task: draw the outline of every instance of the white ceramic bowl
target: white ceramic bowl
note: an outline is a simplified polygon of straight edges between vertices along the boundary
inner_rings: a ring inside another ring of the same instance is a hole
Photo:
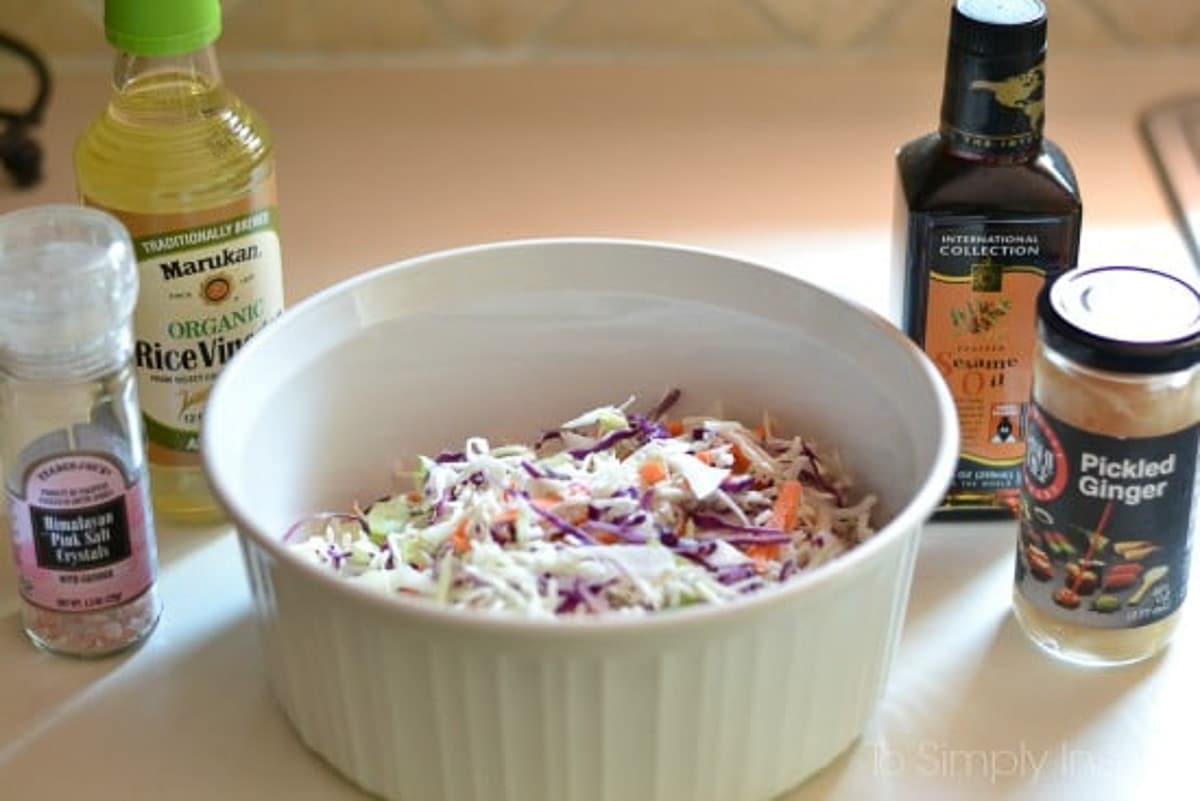
[[[853,743],[880,697],[901,628],[921,524],[946,490],[956,457],[957,429],[949,396],[930,362],[890,325],[872,313],[776,272],[713,253],[646,243],[552,239],[490,245],[421,257],[350,279],[296,306],[252,340],[225,370],[208,403],[203,440],[208,475],[240,534],[274,692],[303,740],[354,782],[387,798],[415,801],[763,801],[799,783]],[[720,399],[729,414],[755,421],[766,408],[786,426],[839,449],[861,485],[879,494],[878,536],[831,564],[730,606],[693,608],[637,619],[544,622],[486,616],[371,594],[300,562],[280,544],[284,529],[307,512],[345,508],[388,492],[395,460],[459,443],[470,433],[525,440],[581,410],[636,394],[649,406],[669,387],[684,388],[683,406],[695,412]]]

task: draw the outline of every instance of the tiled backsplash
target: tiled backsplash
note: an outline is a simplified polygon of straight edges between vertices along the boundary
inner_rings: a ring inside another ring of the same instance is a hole
[[[533,59],[542,58],[696,54],[754,55],[837,50],[925,53],[941,58],[951,0],[576,0],[225,0],[225,31],[220,48],[226,56],[377,54],[451,60],[486,57]],[[1103,48],[1183,48],[1200,46],[1200,2],[1196,0],[1049,0],[1051,45],[1054,51]],[[0,0],[0,29],[13,33],[57,57],[102,58],[107,54],[99,24],[101,0]]]

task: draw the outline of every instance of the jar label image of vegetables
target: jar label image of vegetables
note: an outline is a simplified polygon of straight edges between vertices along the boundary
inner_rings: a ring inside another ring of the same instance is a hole
[[[1193,503],[1200,424],[1156,437],[1111,437],[1074,428],[1035,404],[1029,414],[1020,535],[1016,569],[1017,590],[1033,605],[1059,619],[1096,628],[1131,628],[1151,624],[1178,610],[1185,597],[1194,512]]]
[[[947,504],[951,505],[997,506],[1015,510],[1025,449],[1024,421],[1032,374],[1030,362],[1036,336],[1036,299],[1048,276],[1061,271],[1066,244],[1061,221],[1051,219],[999,222],[940,221],[929,234],[934,246],[934,268],[929,275],[924,348],[942,373],[955,399],[961,430],[960,457]]]
[[[94,611],[117,606],[141,595],[154,582],[155,560],[153,541],[147,534],[148,502],[144,480],[128,479],[121,465],[110,456],[99,452],[75,452],[31,462],[21,488],[9,487],[9,507],[12,519],[14,556],[23,597],[32,604],[58,611]]]

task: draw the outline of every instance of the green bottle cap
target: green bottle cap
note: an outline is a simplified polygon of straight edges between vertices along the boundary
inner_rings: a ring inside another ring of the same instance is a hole
[[[105,28],[107,41],[120,51],[146,56],[166,56],[182,54],[208,45],[217,39],[221,31],[221,12],[219,0],[105,0]]]

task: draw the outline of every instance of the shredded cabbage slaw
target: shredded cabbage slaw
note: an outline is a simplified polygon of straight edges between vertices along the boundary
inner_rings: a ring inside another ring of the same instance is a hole
[[[535,445],[492,445],[481,436],[467,439],[462,450],[420,457],[412,490],[381,499],[363,509],[314,515],[295,524],[284,537],[295,553],[348,579],[384,592],[417,596],[461,608],[536,617],[644,613],[702,603],[722,604],[819,566],[872,536],[873,494],[851,502],[852,482],[835,454],[821,453],[802,436],[780,436],[767,415],[757,428],[710,416],[667,417],[681,393],[673,389],[647,415],[630,412],[635,401],[593,409],[541,435]]]

